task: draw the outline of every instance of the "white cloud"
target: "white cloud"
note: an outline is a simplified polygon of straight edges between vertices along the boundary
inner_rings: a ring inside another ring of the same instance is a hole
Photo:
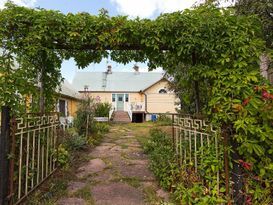
[[[111,0],[112,3],[116,6],[118,11],[122,14],[127,15],[132,18],[139,16],[141,18],[149,18],[159,13],[169,13],[183,10],[187,8],[191,8],[194,5],[196,5],[205,1],[203,0]],[[222,7],[226,7],[232,5],[236,1],[232,0],[220,0],[220,6]]]
[[[33,7],[35,4],[37,0],[12,0],[12,2],[16,4],[16,5],[28,7]],[[7,1],[8,0],[0,0],[0,9],[4,8],[4,6]]]
[[[189,8],[197,1],[195,0],[111,0],[111,2],[115,4],[117,6],[117,10],[121,13],[127,15],[131,17],[136,17],[138,16],[142,18],[148,18],[153,16],[154,14],[159,13],[165,13],[172,12],[180,10],[184,10],[185,8]]]

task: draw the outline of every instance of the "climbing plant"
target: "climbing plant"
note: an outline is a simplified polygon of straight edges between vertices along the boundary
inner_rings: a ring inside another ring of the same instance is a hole
[[[161,15],[154,20],[144,19],[129,19],[125,16],[110,17],[106,12],[101,12],[97,17],[87,13],[63,14],[57,11],[40,9],[31,9],[17,6],[8,2],[5,9],[0,10],[0,46],[5,53],[0,58],[1,74],[0,87],[1,91],[0,100],[2,104],[17,108],[20,96],[31,93],[38,88],[39,92],[40,104],[51,104],[44,101],[51,101],[54,97],[55,90],[61,79],[60,71],[61,63],[64,59],[74,58],[79,68],[83,68],[94,62],[100,62],[103,57],[109,56],[115,61],[122,63],[133,61],[148,62],[150,69],[161,66],[171,75],[175,77],[185,73],[187,74],[181,78],[186,85],[193,85],[194,89],[195,111],[202,112],[208,116],[212,121],[231,133],[233,144],[239,160],[253,164],[253,169],[257,175],[266,180],[272,179],[273,175],[272,129],[272,89],[260,75],[258,61],[260,54],[265,50],[261,22],[257,16],[235,16],[233,9],[219,9],[211,5],[201,6],[193,9]],[[200,89],[200,85],[204,86],[208,89]],[[200,91],[205,100],[200,99]],[[15,91],[21,95],[14,95]],[[199,106],[202,100],[203,106]]]

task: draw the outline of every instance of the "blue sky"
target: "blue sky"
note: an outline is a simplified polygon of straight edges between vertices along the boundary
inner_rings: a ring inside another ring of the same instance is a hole
[[[204,0],[13,0],[13,2],[19,5],[33,8],[38,7],[49,9],[58,10],[65,14],[71,12],[71,13],[84,12],[88,12],[95,15],[98,14],[99,10],[103,8],[107,10],[111,16],[120,15],[127,15],[131,18],[138,16],[142,18],[153,18],[157,17],[160,13],[164,13],[173,12],[178,10],[182,10],[191,7],[196,1],[201,2]],[[106,71],[107,64],[111,64],[113,68],[113,71],[133,71],[132,67],[134,66],[135,62],[132,62],[126,65],[120,64],[114,62],[109,59],[103,59],[102,63],[96,64],[90,64],[84,71]],[[63,62],[61,71],[64,78],[71,82],[74,76],[75,72],[80,72],[76,66],[74,61],[72,59]],[[147,65],[142,63],[137,63],[143,72],[147,70]],[[0,0],[0,8],[2,8],[7,0]],[[158,72],[162,71],[162,69],[157,69]]]

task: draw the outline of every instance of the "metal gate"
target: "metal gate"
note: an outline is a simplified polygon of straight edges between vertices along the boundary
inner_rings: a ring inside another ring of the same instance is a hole
[[[0,141],[7,146],[5,150],[0,150],[2,157],[2,161],[5,159],[7,164],[0,164],[3,170],[8,163],[8,172],[0,175],[0,188],[2,187],[2,194],[0,189],[0,200],[0,204],[18,204],[21,202],[34,190],[52,174],[57,168],[57,141],[60,126],[58,113],[49,113],[43,114],[37,113],[25,114],[10,119],[7,126],[8,120],[7,120],[9,113],[5,112],[2,116],[2,128],[5,128],[9,127],[9,129],[2,129]]]
[[[189,116],[185,116],[173,115],[173,138],[174,148],[177,158],[177,160],[180,166],[186,169],[190,168],[196,173],[204,172],[206,170],[201,170],[202,165],[205,153],[208,149],[212,149],[216,160],[223,160],[219,155],[220,148],[219,143],[220,138],[216,129],[215,129],[203,119],[197,119]],[[219,182],[220,170],[217,170],[215,176],[213,176],[217,181],[217,190],[219,193]]]

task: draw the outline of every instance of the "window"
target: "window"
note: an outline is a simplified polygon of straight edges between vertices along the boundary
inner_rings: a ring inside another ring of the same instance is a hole
[[[160,94],[164,94],[168,92],[164,89],[160,89],[159,92]]]
[[[125,94],[125,102],[129,102],[129,95],[127,94]]]
[[[118,99],[119,102],[122,102],[123,101],[123,97],[119,96]]]
[[[115,102],[116,100],[116,95],[114,94],[112,94],[112,102]]]
[[[60,115],[65,117],[66,115],[66,104],[65,100],[59,100],[59,112],[62,114]]]

